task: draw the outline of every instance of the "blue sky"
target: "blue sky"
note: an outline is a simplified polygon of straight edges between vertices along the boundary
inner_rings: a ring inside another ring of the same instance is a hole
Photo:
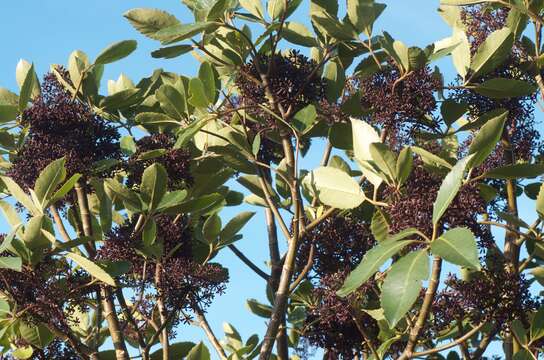
[[[127,39],[138,39],[138,48],[130,57],[106,67],[104,79],[116,79],[122,71],[136,82],[143,76],[147,76],[156,68],[162,67],[166,70],[191,75],[195,74],[199,64],[188,54],[172,60],[158,60],[151,57],[150,52],[158,48],[159,44],[138,34],[121,15],[127,10],[136,7],[155,7],[169,11],[185,22],[191,21],[192,16],[179,0],[99,0],[87,1],[61,0],[1,0],[0,5],[1,20],[0,27],[2,54],[0,58],[0,85],[18,92],[15,80],[15,67],[19,59],[23,58],[34,63],[39,74],[46,72],[51,64],[65,64],[70,53],[76,49],[83,50],[92,58],[111,42]],[[216,258],[230,269],[231,281],[225,295],[215,301],[209,311],[209,321],[216,332],[222,337],[221,324],[225,321],[234,325],[245,338],[254,333],[264,334],[265,320],[252,315],[245,307],[245,299],[252,297],[264,300],[264,287],[261,280],[227,250]],[[437,14],[438,0],[390,0],[385,2],[388,6],[375,28],[376,33],[386,30],[395,38],[403,41],[409,45],[423,46],[450,35],[450,30]],[[237,245],[253,258],[263,268],[268,252],[264,236],[265,228],[262,210],[257,208],[258,213],[244,230],[244,237]],[[178,333],[180,339],[196,341],[205,337],[199,328],[184,326]],[[315,153],[308,156],[304,163],[308,169],[317,166],[321,154]],[[441,69],[450,80],[454,74],[449,59],[440,63]],[[303,7],[295,15],[296,21],[308,23],[307,7]],[[225,221],[246,208],[225,211]]]

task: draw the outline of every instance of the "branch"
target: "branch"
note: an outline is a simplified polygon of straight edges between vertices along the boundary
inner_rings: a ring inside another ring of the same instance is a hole
[[[103,308],[112,340],[114,346],[116,359],[119,360],[129,360],[129,356],[116,312],[111,289],[107,286],[102,285],[101,288],[101,295],[103,303]],[[91,219],[85,190],[78,181],[75,186],[84,234],[89,237],[93,236]],[[87,250],[92,259],[95,255],[95,247],[89,244]]]
[[[419,352],[416,352],[412,354],[413,357],[417,357],[424,356],[440,352],[448,349],[454,347],[463,343],[469,339],[479,331],[485,324],[485,321],[469,331],[464,335],[453,341],[447,344],[427,350]]]
[[[302,204],[299,203],[298,182],[294,169],[294,153],[290,139],[283,137],[284,152],[286,159],[287,167],[292,184],[291,189],[291,197],[293,202],[294,214],[292,229],[293,235],[287,237],[289,240],[288,248],[282,271],[278,288],[274,301],[274,305],[266,333],[264,338],[259,357],[260,360],[269,360],[279,327],[285,315],[289,293],[289,289],[298,246],[299,234],[299,222],[302,216]]]
[[[403,353],[399,358],[399,360],[405,360],[413,357],[413,351],[416,345],[419,334],[425,323],[429,313],[438,287],[442,265],[442,258],[435,256],[433,261],[433,265],[431,277],[418,318],[415,324],[411,329],[407,345]]]
[[[270,276],[267,274],[256,265],[239,250],[235,245],[231,244],[227,246],[240,260],[250,268],[258,275],[262,278],[267,281],[269,280]]]
[[[223,348],[215,335],[208,322],[204,314],[201,309],[196,305],[194,310],[198,318],[200,327],[203,329],[210,342],[215,349],[219,357],[223,360],[227,360],[227,356]]]

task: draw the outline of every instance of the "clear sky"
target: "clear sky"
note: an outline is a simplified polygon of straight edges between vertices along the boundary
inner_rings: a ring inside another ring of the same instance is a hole
[[[195,74],[199,64],[189,54],[172,60],[158,60],[151,57],[150,52],[158,48],[159,44],[142,36],[134,30],[122,16],[126,10],[137,7],[154,7],[169,11],[185,22],[191,21],[192,16],[179,0],[96,0],[88,1],[66,0],[0,0],[0,41],[1,45],[0,68],[0,86],[19,92],[15,80],[15,67],[19,59],[23,58],[34,63],[39,74],[46,72],[51,64],[66,64],[69,54],[76,49],[84,50],[92,59],[103,48],[113,42],[126,39],[138,39],[138,49],[129,57],[106,67],[104,79],[116,79],[122,71],[136,82],[143,76],[147,76],[156,68],[161,67],[170,71],[191,75]],[[245,299],[252,297],[264,300],[264,287],[261,280],[227,250],[216,258],[230,269],[231,280],[226,294],[216,300],[209,310],[209,321],[216,332],[222,337],[221,323],[226,321],[234,325],[245,339],[253,333],[264,334],[265,320],[252,315],[245,307]],[[439,0],[381,0],[389,5],[375,27],[376,34],[386,29],[394,38],[401,40],[409,45],[424,46],[450,35],[450,30],[436,12]],[[268,253],[266,241],[264,219],[261,208],[243,232],[244,237],[237,245],[263,267]],[[184,326],[178,333],[179,339],[197,341],[206,337],[198,327]],[[308,168],[316,166],[321,154],[309,154],[305,163]],[[440,63],[442,70],[450,80],[453,75],[449,59]],[[295,15],[297,21],[308,23],[307,7],[303,7]],[[236,214],[231,209],[225,212],[225,221]],[[5,232],[5,223],[0,231]],[[235,211],[248,210],[239,208]]]

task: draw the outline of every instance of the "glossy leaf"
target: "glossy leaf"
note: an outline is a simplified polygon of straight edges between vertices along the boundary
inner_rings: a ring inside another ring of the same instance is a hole
[[[209,360],[211,359],[209,350],[207,348],[201,341],[200,343],[194,346],[189,352],[186,357],[186,360]]]
[[[467,165],[472,158],[472,154],[460,160],[456,164],[444,179],[437,194],[437,197],[433,205],[433,214],[432,218],[433,224],[437,224],[444,213],[457,194],[461,186]]]
[[[179,20],[173,15],[165,11],[151,8],[136,8],[128,11],[123,15],[138,32],[152,39],[159,40],[163,39],[156,34],[161,30],[176,25],[180,24]]]
[[[142,241],[145,247],[148,247],[154,244],[156,240],[157,234],[157,226],[155,221],[153,218],[149,218],[146,222],[144,227],[142,231]]]
[[[167,190],[167,173],[164,167],[158,163],[154,163],[145,169],[142,176],[142,180],[140,188],[142,195],[149,205],[149,209],[152,213],[157,207],[161,201]]]
[[[92,261],[82,256],[75,253],[68,253],[64,256],[73,261],[90,274],[97,279],[111,286],[116,286],[115,280],[102,268]]]
[[[454,264],[471,269],[480,270],[480,265],[478,255],[478,250],[475,237],[469,229],[459,227],[447,231],[431,243],[431,251],[445,260]]]
[[[132,53],[137,47],[137,42],[134,40],[125,40],[123,41],[117,42],[110,45],[101,52],[97,57],[94,63],[97,65],[103,65],[111,63],[117,61],[126,57]]]
[[[314,193],[322,204],[333,207],[343,209],[350,209],[359,206],[366,198],[358,182],[344,172],[338,169],[330,167],[320,167],[310,172],[304,179],[304,182]]]
[[[519,163],[520,164],[509,165],[495,168],[490,170],[483,174],[486,178],[501,179],[512,179],[529,178],[533,178],[544,174],[544,164],[536,163],[535,164]]]
[[[244,211],[238,214],[227,223],[220,233],[221,242],[225,242],[228,241],[236,235],[247,223],[255,214],[255,212]]]
[[[377,188],[383,180],[374,172],[366,167],[361,166],[363,161],[373,160],[370,151],[370,144],[374,143],[381,142],[380,136],[372,126],[363,121],[352,118],[351,120],[353,137],[353,147],[354,155],[363,173],[372,184]]]
[[[472,168],[476,167],[482,164],[489,155],[493,152],[500,140],[503,132],[504,125],[507,119],[508,111],[504,111],[486,122],[481,128],[472,141],[469,150],[469,154],[474,154],[474,155],[469,165]]]
[[[57,188],[64,180],[66,176],[65,162],[65,158],[61,158],[52,162],[45,167],[40,174],[37,179],[34,188],[35,193],[43,208],[47,201],[53,194],[53,193]]]
[[[340,290],[336,291],[338,296],[346,296],[357,290],[358,288],[374,275],[385,262],[402,249],[413,242],[412,240],[405,240],[401,241],[391,240],[386,240],[379,243],[366,253],[359,265],[349,274]]]
[[[0,256],[0,268],[3,268],[12,270],[20,272],[22,269],[22,260],[20,257],[8,256]]]
[[[502,78],[494,78],[485,81],[474,88],[475,92],[486,97],[499,99],[525,97],[529,96],[537,90],[537,86],[526,81],[516,79]]]
[[[505,28],[492,32],[479,47],[471,61],[471,68],[473,78],[484,75],[493,70],[498,66],[502,64],[507,57],[511,52],[514,39],[514,36],[510,29]]]
[[[410,309],[418,297],[422,286],[422,280],[426,280],[429,276],[429,257],[426,250],[418,250],[404,256],[392,265],[382,286],[381,301],[381,306],[384,310],[384,314],[391,328],[394,328],[396,325]]]
[[[207,243],[211,243],[215,242],[221,231],[222,224],[221,219],[217,214],[213,214],[208,217],[204,223],[203,228],[203,236]]]

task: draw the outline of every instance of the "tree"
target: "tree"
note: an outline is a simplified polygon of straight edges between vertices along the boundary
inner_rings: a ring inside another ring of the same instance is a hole
[[[443,0],[438,12],[452,28],[452,36],[423,48],[406,45],[387,34],[375,35],[373,25],[386,6],[371,0],[347,0],[346,14],[339,14],[338,1],[310,0],[311,28],[290,18],[303,0],[269,0],[265,9],[259,0],[183,1],[194,14],[194,23],[184,24],[164,11],[148,8],[131,9],[124,15],[137,31],[165,46],[151,53],[156,58],[176,58],[190,53],[202,62],[196,78],[158,70],[135,84],[125,74],[107,84],[108,95],[99,94],[104,66],[129,56],[138,44],[132,39],[109,45],[92,62],[82,50],[71,53],[66,66],[53,65],[41,82],[32,64],[21,60],[16,71],[20,94],[0,89],[1,146],[3,150],[0,206],[11,230],[0,243],[0,336],[4,357],[19,359],[145,359],[211,359],[205,343],[173,342],[173,333],[186,322],[197,322],[219,359],[297,359],[307,347],[323,349],[326,359],[482,358],[491,341],[501,342],[506,359],[538,359],[543,350],[544,308],[538,292],[544,280],[542,218],[544,210],[542,143],[534,117],[535,106],[543,92],[541,49],[544,2]],[[247,298],[247,305],[253,314],[267,319],[266,329],[244,340],[232,324],[225,324],[222,342],[206,320],[206,308],[228,287],[228,269],[213,260],[220,251],[231,251],[266,283],[269,305]],[[240,232],[257,210],[265,213],[267,231],[257,238],[270,253],[269,269],[262,269],[237,247]],[[459,75],[447,84],[435,61],[450,56]],[[220,211],[244,203],[255,207],[226,221]],[[305,170],[301,159],[309,152],[323,152],[321,164]],[[534,219],[522,220],[518,207],[521,203],[534,209]],[[446,262],[459,271],[444,277]]]

